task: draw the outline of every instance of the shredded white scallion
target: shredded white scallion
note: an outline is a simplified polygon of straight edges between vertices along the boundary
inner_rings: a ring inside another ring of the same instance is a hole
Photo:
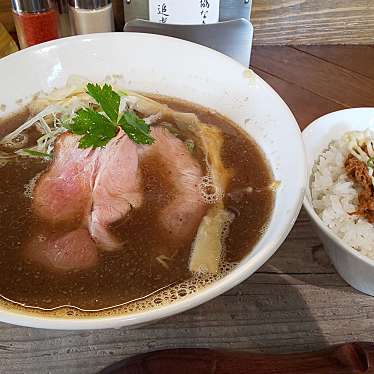
[[[157,257],[156,258],[156,259],[164,268],[169,269],[169,267],[168,263],[171,259],[171,258],[165,255],[161,255]]]
[[[92,107],[98,104],[86,91],[88,80],[82,77],[74,76],[69,79],[65,87],[53,90],[52,92],[46,93],[41,92],[27,105],[30,113],[35,114],[29,119],[15,130],[0,140],[0,145],[7,147],[12,148],[12,153],[0,152],[0,166],[19,155],[33,157],[32,152],[38,153],[42,154],[51,155],[53,151],[55,140],[61,134],[68,131],[67,124],[70,123],[76,112],[82,108]],[[134,107],[139,99],[135,96],[129,96],[124,91],[120,90],[121,99],[119,113],[135,108]],[[27,135],[22,133],[34,126],[40,131],[41,135],[33,145],[28,144],[28,139]],[[151,123],[158,120],[158,115],[152,115],[147,120]],[[23,141],[18,140],[21,136]]]
[[[46,116],[51,114],[54,112],[59,112],[58,107],[54,106],[49,106],[35,116],[30,119],[27,121],[22,125],[12,132],[1,139],[0,144],[6,144],[11,141],[22,133],[22,132],[31,127],[37,123]]]
[[[15,130],[0,140],[0,145],[11,145],[16,144],[18,137],[26,130],[34,126],[40,131],[42,135],[38,139],[35,146],[26,148],[33,151],[50,155],[53,151],[54,143],[57,137],[61,134],[67,131],[67,128],[63,125],[71,120],[71,119],[79,109],[95,103],[94,100],[85,93],[83,88],[72,87],[58,90],[48,95],[39,95],[34,101],[30,103],[30,112],[39,112],[29,119]],[[19,149],[12,154],[16,155],[31,156],[22,149]],[[5,159],[5,156],[0,154],[0,159]],[[20,145],[25,147],[25,144]]]

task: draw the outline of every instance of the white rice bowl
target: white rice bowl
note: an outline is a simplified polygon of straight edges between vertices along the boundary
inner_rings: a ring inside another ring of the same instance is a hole
[[[338,140],[331,142],[327,150],[322,153],[316,161],[313,168],[310,186],[313,207],[324,223],[340,238],[347,244],[369,258],[374,260],[374,226],[364,218],[350,213],[357,211],[358,197],[358,191],[353,182],[346,173],[344,166],[345,161],[351,152],[346,134]],[[370,131],[370,136],[374,141],[374,133]]]

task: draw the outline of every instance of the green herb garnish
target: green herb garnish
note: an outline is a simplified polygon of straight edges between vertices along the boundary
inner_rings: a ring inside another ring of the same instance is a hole
[[[119,89],[117,93],[121,96],[128,96],[128,93],[125,91]]]
[[[142,119],[138,117],[135,113],[131,112],[125,112],[121,118],[119,124],[124,131],[128,136],[128,137],[136,143],[141,144],[152,144],[154,140],[149,134],[150,132],[150,126]]]
[[[34,157],[41,157],[45,158],[52,159],[52,156],[49,154],[42,152],[37,151],[30,149],[23,149],[22,151],[27,154]]]
[[[193,153],[195,148],[195,144],[193,140],[191,139],[187,139],[185,142],[185,144],[187,148],[190,153]]]
[[[125,111],[122,115],[119,113],[120,101],[120,95],[114,91],[110,85],[106,84],[102,86],[90,83],[87,86],[87,93],[94,98],[99,106],[98,111],[88,108],[83,108],[78,110],[69,125],[69,130],[73,133],[82,136],[79,143],[79,148],[100,147],[104,146],[117,135],[119,125],[131,140],[138,144],[150,144],[154,141],[150,134],[150,126],[133,112]]]
[[[109,119],[115,123],[117,123],[118,119],[120,102],[120,96],[114,91],[110,85],[105,84],[101,87],[97,84],[87,83],[87,93],[96,100],[96,101],[109,118]]]
[[[77,111],[72,124],[70,124],[70,131],[75,134],[79,135],[83,135],[80,140],[79,144],[80,148],[98,147],[106,145],[117,133],[117,126],[104,115],[87,108],[85,108]]]
[[[374,157],[370,157],[367,162],[367,166],[371,168],[374,168]]]

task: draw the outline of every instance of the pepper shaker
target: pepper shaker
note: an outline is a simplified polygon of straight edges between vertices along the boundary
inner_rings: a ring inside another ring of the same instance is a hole
[[[36,44],[55,39],[60,37],[58,14],[53,5],[49,0],[12,0],[12,5],[15,24],[20,45],[21,48],[25,48]]]
[[[73,33],[78,34],[83,34],[114,31],[114,22],[112,4],[111,0],[69,0],[70,8],[69,6],[69,11]]]

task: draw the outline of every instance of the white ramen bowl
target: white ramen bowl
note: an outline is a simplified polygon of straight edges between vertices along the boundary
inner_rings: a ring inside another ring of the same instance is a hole
[[[72,75],[81,75],[93,80],[103,80],[107,75],[119,74],[124,76],[120,83],[129,89],[181,98],[197,103],[215,110],[233,120],[253,137],[263,150],[272,168],[275,179],[282,182],[277,192],[274,209],[267,231],[254,248],[230,274],[204,289],[168,305],[141,312],[116,316],[83,318],[78,319],[50,317],[18,311],[0,310],[0,320],[15,324],[42,328],[65,329],[84,329],[117,328],[124,326],[139,325],[164,318],[197,306],[219,295],[235,286],[250,276],[272,256],[284,240],[294,224],[301,206],[306,184],[305,156],[299,127],[288,107],[271,87],[255,74],[225,55],[201,46],[177,39],[154,35],[130,33],[110,33],[85,35],[62,39],[46,43],[23,50],[0,60],[0,104],[6,104],[6,114],[17,108],[16,100],[42,90],[50,90],[55,87],[65,85],[67,78]]]
[[[343,242],[333,231],[328,228],[315,211],[312,205],[311,195],[309,184],[308,185],[304,201],[304,206],[313,223],[317,233],[323,244],[334,266],[343,279],[349,284],[356,289],[367,294],[374,296],[374,261],[361,254],[350,246]],[[354,108],[335,112],[324,116],[318,119],[308,126],[303,132],[303,138],[306,150],[308,174],[310,179],[314,163],[322,152],[327,149],[330,142],[339,139],[344,133],[355,130],[360,131],[365,130],[368,128],[374,130],[374,108]]]

